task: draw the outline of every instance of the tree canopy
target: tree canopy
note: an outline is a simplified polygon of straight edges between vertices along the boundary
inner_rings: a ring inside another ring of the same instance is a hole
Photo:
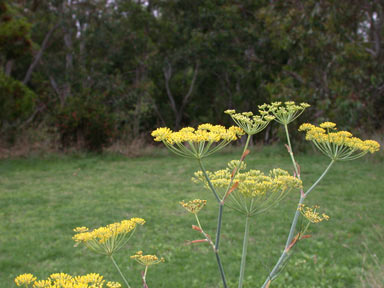
[[[209,121],[222,124],[230,123],[223,111],[230,108],[254,111],[264,102],[294,100],[307,102],[312,105],[308,120],[334,120],[340,128],[363,127],[371,131],[383,128],[384,108],[383,2],[379,1],[302,1],[290,0],[286,1],[166,0],[129,1],[117,0],[52,0],[14,1],[0,0],[0,90],[1,136],[5,137],[11,129],[44,123],[60,134],[63,146],[81,141],[87,149],[98,150],[110,140],[124,136],[132,138],[162,125],[174,128]]]

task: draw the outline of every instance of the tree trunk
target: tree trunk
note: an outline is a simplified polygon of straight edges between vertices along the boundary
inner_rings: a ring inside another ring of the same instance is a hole
[[[6,63],[5,71],[5,75],[10,76],[11,76],[12,70],[14,64],[14,60],[12,58],[10,61],[9,59]]]
[[[33,71],[39,62],[42,56],[42,55],[48,44],[48,42],[51,36],[55,29],[57,29],[59,25],[59,23],[58,23],[52,27],[48,32],[45,37],[38,52],[35,56],[34,59],[30,65],[26,74],[23,81],[23,84],[26,85],[29,81]]]
[[[192,94],[195,84],[196,81],[199,68],[199,61],[197,61],[195,65],[194,70],[193,77],[189,88],[187,93],[184,96],[181,104],[179,108],[177,106],[174,97],[170,88],[170,82],[172,75],[172,67],[170,63],[168,61],[168,67],[165,67],[163,70],[165,80],[165,84],[167,93],[171,106],[173,113],[174,111],[175,121],[175,129],[179,129],[180,127],[185,106],[187,105],[190,98]]]

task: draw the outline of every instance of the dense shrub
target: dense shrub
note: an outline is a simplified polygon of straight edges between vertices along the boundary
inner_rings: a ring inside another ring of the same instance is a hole
[[[111,138],[114,134],[115,118],[112,113],[108,110],[106,105],[104,105],[102,97],[94,96],[92,97],[80,96],[69,98],[65,108],[60,108],[55,117],[56,126],[60,135],[61,146],[64,148],[75,145],[88,151],[101,152],[103,147],[109,144]]]
[[[27,22],[25,18],[17,14],[17,12],[4,3],[0,3],[0,53],[7,57],[5,59],[14,59],[18,58],[31,50],[32,44],[33,43],[30,37],[31,24]],[[17,15],[17,17],[13,16]]]
[[[30,115],[34,108],[35,104],[36,94],[31,90],[19,81],[11,78],[0,72],[0,127],[2,133],[8,132],[11,128],[13,132],[17,126]]]

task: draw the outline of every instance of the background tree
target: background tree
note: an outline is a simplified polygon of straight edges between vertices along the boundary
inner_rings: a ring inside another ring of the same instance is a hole
[[[339,123],[340,129],[352,126],[369,127],[371,132],[382,128],[384,80],[382,42],[383,3],[379,1],[254,1],[205,0],[129,1],[84,0],[10,1],[2,0],[1,4],[0,61],[3,70],[2,83],[18,81],[29,90],[24,113],[19,113],[10,89],[4,89],[0,101],[2,107],[15,112],[11,118],[3,113],[2,125],[14,127],[34,127],[41,123],[60,135],[63,146],[76,146],[101,151],[104,146],[117,140],[132,139],[161,125],[173,128],[204,122],[230,123],[221,111],[230,108],[241,110],[257,110],[256,106],[265,102],[290,100],[310,102],[312,120],[332,120]],[[277,138],[267,129],[264,140],[272,141]],[[92,140],[90,135],[100,135]]]

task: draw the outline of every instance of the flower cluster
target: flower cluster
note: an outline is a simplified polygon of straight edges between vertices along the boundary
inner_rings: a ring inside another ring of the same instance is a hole
[[[318,208],[320,208],[319,206],[309,207],[308,207],[303,204],[301,204],[298,209],[300,212],[309,222],[314,223],[318,223],[323,221],[324,220],[328,221],[329,220],[329,216],[323,213],[320,215],[317,211]]]
[[[206,205],[207,201],[205,200],[196,199],[188,202],[181,201],[179,202],[182,207],[183,207],[189,212],[193,214],[196,214]]]
[[[269,115],[267,111],[263,110],[259,110],[260,115],[255,115],[251,112],[236,113],[236,111],[234,110],[227,110],[223,113],[230,115],[234,122],[243,130],[249,135],[253,135],[262,131],[274,118],[273,116]]]
[[[273,114],[275,118],[275,121],[284,125],[288,125],[289,123],[293,121],[297,118],[303,113],[306,108],[310,107],[310,105],[306,103],[302,103],[298,105],[296,105],[294,101],[288,101],[283,103],[281,102],[274,102],[268,105],[269,104],[264,104],[259,106],[259,110],[260,109],[264,111],[267,111]]]
[[[249,216],[263,212],[283,198],[290,191],[295,188],[302,189],[302,182],[297,178],[292,176],[286,171],[278,168],[270,171],[268,175],[258,170],[250,170],[246,172],[238,172],[232,182],[238,183],[237,189],[230,194],[229,201],[226,201],[226,205],[236,210]],[[231,182],[233,176],[230,168],[229,168],[213,172],[207,171],[207,174],[213,186],[218,192],[223,194]],[[194,174],[192,181],[196,183],[204,183],[208,189],[209,185],[202,171],[199,171]]]
[[[139,263],[147,267],[153,265],[163,262],[165,262],[164,258],[162,256],[160,259],[155,255],[143,255],[143,251],[139,251],[134,255],[130,257],[135,260]]]
[[[101,288],[105,287],[110,288],[121,288],[121,284],[117,282],[108,282],[104,287],[105,281],[101,275],[95,273],[91,273],[86,275],[72,277],[71,275],[64,273],[54,273],[49,276],[48,279],[43,280],[39,280],[31,274],[24,274],[20,275],[15,278],[15,282],[17,286],[22,286],[29,287],[30,284],[34,288]]]
[[[233,169],[231,170],[239,169],[239,171],[241,170],[245,170],[246,168],[246,163],[244,161],[236,160],[230,160],[232,161],[228,162],[228,168]],[[239,166],[240,163],[240,168]]]
[[[164,127],[154,130],[151,134],[154,138],[155,141],[162,142],[173,152],[181,156],[189,158],[196,158],[200,159],[209,155],[221,149],[231,142],[237,140],[240,136],[244,134],[244,131],[238,127],[233,126],[228,129],[220,125],[207,124],[199,125],[197,129],[190,127],[186,127],[176,132],[175,132],[168,128]],[[216,145],[212,144],[216,143]]]
[[[353,160],[363,156],[369,152],[372,153],[379,151],[380,147],[379,143],[373,140],[365,140],[365,141],[353,136],[350,132],[344,131],[337,131],[336,124],[331,122],[323,122],[319,127],[308,123],[304,123],[299,127],[299,131],[306,131],[306,140],[312,141],[319,150],[333,160]]]
[[[143,225],[145,222],[145,220],[141,218],[132,218],[129,220],[124,220],[120,222],[110,224],[104,227],[100,227],[91,231],[85,227],[78,227],[74,229],[77,234],[72,237],[74,241],[78,243],[82,243],[88,248],[98,253],[109,255],[111,255],[116,251],[123,247],[126,244],[130,237],[126,237],[130,234],[132,234],[138,224]]]
[[[25,273],[20,275],[15,278],[15,282],[17,286],[21,286],[24,285],[29,286],[27,285],[31,284],[36,281],[37,278],[33,275],[29,273]]]

